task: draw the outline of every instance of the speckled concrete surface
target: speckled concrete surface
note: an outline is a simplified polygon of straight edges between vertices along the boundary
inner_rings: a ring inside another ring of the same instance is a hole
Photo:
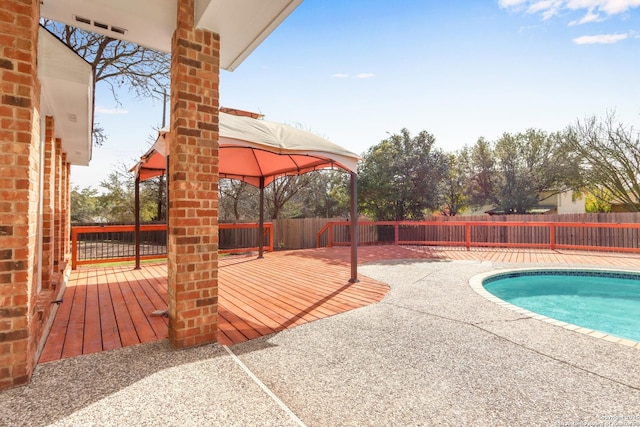
[[[307,426],[413,425],[432,426],[548,426],[615,425],[640,426],[640,350],[601,340],[526,317],[484,299],[468,286],[469,278],[479,273],[516,266],[467,261],[411,261],[370,264],[361,268],[361,273],[390,284],[392,288],[383,302],[231,347],[233,352]],[[214,345],[173,352],[165,341],[40,365],[30,385],[0,393],[0,425],[173,425],[276,426],[296,425],[296,421],[257,385],[220,346]]]

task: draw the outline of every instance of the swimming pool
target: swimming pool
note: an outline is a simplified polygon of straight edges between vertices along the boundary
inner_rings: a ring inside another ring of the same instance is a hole
[[[522,270],[488,275],[480,280],[483,290],[512,305],[548,318],[587,329],[587,333],[595,331],[600,337],[607,335],[640,342],[640,273],[602,270],[540,269],[542,270]]]

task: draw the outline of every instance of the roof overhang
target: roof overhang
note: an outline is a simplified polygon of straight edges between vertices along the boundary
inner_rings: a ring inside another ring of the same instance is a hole
[[[52,116],[55,120],[55,136],[62,140],[62,150],[66,153],[68,162],[74,165],[88,165],[91,158],[92,146],[91,138],[93,118],[93,75],[91,66],[46,29],[40,27],[38,42],[38,77],[41,83],[41,116]]]
[[[129,41],[146,47],[165,52],[171,52],[171,39],[176,26],[176,0],[42,0],[41,15],[46,18],[118,39]],[[212,31],[221,36],[220,68],[233,71],[303,0],[195,0],[196,15],[195,19],[196,27]]]

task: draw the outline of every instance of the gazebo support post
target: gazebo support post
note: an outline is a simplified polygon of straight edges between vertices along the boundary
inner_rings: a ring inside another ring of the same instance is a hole
[[[350,213],[351,217],[350,235],[351,247],[351,277],[349,281],[351,283],[357,283],[358,281],[357,265],[358,261],[357,253],[358,241],[358,221],[357,198],[357,175],[354,171],[350,173],[351,195],[351,209]]]
[[[264,233],[264,193],[265,181],[264,176],[261,175],[259,184],[260,186],[259,212],[259,219],[258,242],[258,250],[259,248],[258,260],[263,258],[264,247],[263,249],[264,239],[263,237]]]
[[[135,269],[137,270],[141,269],[140,264],[140,177],[137,171],[135,179],[135,194],[134,205],[135,227],[134,237],[135,241]]]

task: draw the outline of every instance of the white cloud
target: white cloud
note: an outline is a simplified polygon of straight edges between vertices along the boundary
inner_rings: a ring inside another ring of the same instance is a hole
[[[565,0],[538,0],[536,1],[529,1],[530,5],[527,12],[534,14],[541,13],[544,20],[548,19],[558,14],[562,7]]]
[[[542,15],[543,19],[548,19],[559,14],[564,10],[573,11],[585,11],[586,15],[580,20],[576,21],[572,21],[573,26],[579,23],[593,22],[602,20],[600,13],[610,16],[619,14],[640,6],[640,0],[499,0],[499,6],[506,9],[519,9],[526,8],[528,13]]]
[[[594,13],[591,9],[588,13],[579,20],[570,22],[569,25],[570,26],[580,25],[593,22],[599,22],[604,20],[598,13]]]
[[[349,76],[349,74],[343,73],[334,73],[336,74],[332,74],[331,77],[336,78],[348,78]]]
[[[574,10],[587,9],[597,9],[609,15],[613,15],[626,12],[628,10],[640,6],[640,0],[567,0],[567,8]]]
[[[503,8],[506,8],[519,6],[524,4],[528,1],[526,0],[499,0],[499,6]]]
[[[117,115],[128,114],[128,111],[126,110],[115,108],[109,108],[98,106],[96,106],[95,111],[95,113],[98,113],[108,115]]]
[[[628,38],[628,34],[603,34],[601,35],[583,36],[573,39],[573,42],[579,45],[586,44],[610,44],[619,42]]]
[[[360,79],[364,79],[371,78],[375,76],[375,74],[371,73],[360,73],[354,76],[354,78]]]

